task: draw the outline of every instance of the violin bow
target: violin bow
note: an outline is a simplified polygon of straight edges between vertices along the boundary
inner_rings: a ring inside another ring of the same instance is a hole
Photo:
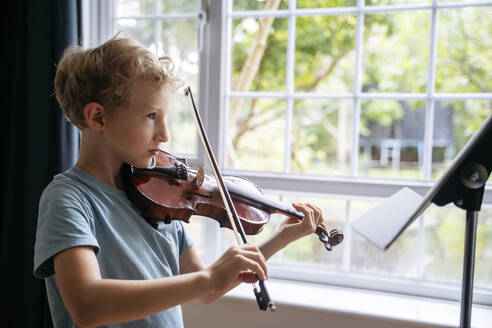
[[[190,96],[194,111],[194,115],[195,121],[199,129],[201,140],[203,144],[210,164],[214,173],[220,193],[222,198],[237,241],[239,245],[243,245],[247,243],[246,235],[240,221],[229,192],[219,169],[209,142],[193,97],[190,86],[185,88],[185,96]],[[265,311],[269,308],[272,313],[276,310],[275,304],[271,300],[265,285],[264,281],[260,280],[257,274],[256,275],[259,281],[253,284],[254,293],[260,310]]]

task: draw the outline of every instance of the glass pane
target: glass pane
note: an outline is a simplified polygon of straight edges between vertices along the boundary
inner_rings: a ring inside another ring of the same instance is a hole
[[[433,205],[426,211],[424,220],[425,226],[425,238],[424,243],[425,247],[424,262],[424,279],[434,281],[451,283],[461,285],[462,274],[465,230],[466,212],[452,205],[441,207]],[[483,287],[490,288],[492,285],[492,253],[489,251],[492,244],[492,208],[484,206],[478,216],[477,235],[475,255],[475,274],[474,279],[476,287]]]
[[[466,101],[444,101],[436,102],[434,129],[433,164],[432,167],[432,178],[439,178],[469,139],[479,128],[487,117],[492,113],[492,100],[468,100]]]
[[[296,43],[295,66],[295,91],[300,92],[323,92],[327,93],[344,92],[351,92],[353,88],[355,31],[356,21],[356,15],[338,15],[334,16],[316,16],[298,17],[296,21]]]
[[[190,223],[186,223],[183,225],[186,231],[191,238],[195,247],[199,254],[202,258],[205,256],[204,251],[207,248],[205,243],[210,241],[204,239],[204,220],[211,220],[210,218],[197,216],[192,216],[190,219]]]
[[[302,238],[290,244],[280,253],[272,259],[272,262],[284,264],[288,263],[293,264],[302,264],[303,269],[307,266],[316,266],[316,269],[325,268],[340,268],[343,260],[343,242],[333,248],[331,252],[326,250],[324,244],[320,242],[316,233]],[[302,203],[311,203],[319,207],[323,211],[324,223],[328,231],[335,229],[343,230],[345,222],[346,212],[346,201],[338,199],[305,197],[294,197],[284,197],[285,203],[292,204],[293,202]]]
[[[366,5],[403,5],[422,4],[430,3],[433,1],[431,0],[366,0]]]
[[[247,91],[285,91],[286,54],[287,38],[287,19],[268,17],[258,19],[250,18],[239,19],[233,21],[232,42],[233,42],[232,55],[231,90],[244,92]]]
[[[365,29],[363,51],[363,65],[364,69],[362,83],[362,91],[367,92],[426,92],[428,76],[428,64],[430,39],[430,11],[409,11],[398,13],[367,15],[364,23]]]
[[[277,229],[283,220],[284,220],[285,216],[278,214],[272,214],[268,223],[264,225],[262,230],[259,234],[255,235],[251,235],[247,238],[249,242],[255,245],[259,245],[263,242],[267,240]],[[236,242],[235,238],[232,231],[226,231],[226,233],[230,235],[229,240],[227,245],[235,244]],[[278,201],[282,200],[276,195],[271,195],[267,194],[266,196],[271,199]]]
[[[424,278],[428,280],[443,282],[449,282],[461,285],[464,247],[466,212],[452,205],[441,207],[433,205],[427,210],[425,217],[425,261]],[[474,281],[476,287],[484,287],[488,288],[492,287],[492,254],[490,251],[492,244],[492,208],[490,206],[483,206],[479,213],[477,226]]]
[[[457,283],[461,280],[464,243],[465,219],[465,212],[453,206],[440,207],[433,205],[426,211],[425,218],[425,258],[424,279],[436,281],[449,282]]]
[[[167,125],[170,136],[169,141],[164,144],[165,150],[176,155],[181,155],[185,157],[197,157],[197,131],[195,122],[193,116],[193,109],[190,98],[183,94],[182,90],[179,90],[170,97],[169,108],[167,118]],[[194,93],[193,95],[197,103],[198,101],[198,96]]]
[[[357,4],[357,0],[297,0],[297,7],[300,8],[317,8],[338,7],[345,7],[354,6]]]
[[[492,6],[457,9],[444,9],[438,11],[438,36],[436,66],[436,91],[445,93],[492,92],[492,23]]]
[[[116,16],[120,17],[123,16],[133,16],[150,15],[154,14],[155,10],[155,0],[119,0],[115,3],[117,4],[116,12]]]
[[[490,206],[483,206],[479,214],[477,229],[476,254],[475,255],[475,272],[474,279],[476,287],[483,287],[492,288],[492,215],[492,207]],[[464,215],[463,210],[460,215]]]
[[[233,10],[236,11],[259,10],[271,10],[284,9],[288,9],[288,0],[271,0],[267,1],[263,0],[233,0]]]
[[[489,0],[439,0],[440,3],[451,2],[475,2],[473,3],[482,2],[489,2]]]
[[[363,176],[399,178],[406,179],[421,179],[423,175],[422,167],[423,163],[425,119],[425,102],[415,101],[373,100],[373,101],[361,101],[360,153],[359,158],[359,174]]]
[[[267,240],[278,228],[281,223],[285,217],[284,215],[274,213],[270,217],[268,223],[263,225],[262,230],[258,234],[254,235],[247,235],[248,242],[254,245],[259,245],[263,242]],[[221,229],[223,234],[223,246],[224,250],[234,245],[237,245],[236,237],[233,231],[229,229]],[[279,195],[268,193],[263,194],[269,198],[276,201],[283,202],[281,197]]]
[[[382,250],[354,231],[352,229],[351,248],[351,272],[368,273],[378,275],[387,275],[410,278],[418,278],[419,259],[418,251],[418,221],[415,221],[386,251]],[[379,201],[351,201],[350,219],[353,220],[359,217],[364,213],[375,207]],[[384,229],[384,227],[375,227],[375,229]]]
[[[161,2],[161,7],[162,13],[184,13],[197,12],[198,9],[197,0],[188,0],[184,1],[180,0],[160,0]]]
[[[285,122],[284,118],[285,106],[285,101],[276,99],[255,99],[233,98],[230,101],[229,122],[227,144],[227,167],[235,169],[261,171],[282,171],[284,163],[285,143]]]
[[[183,81],[185,86],[190,86],[194,95],[195,101],[199,104],[198,94],[199,95],[198,77],[199,73],[199,57],[196,40],[197,40],[197,24],[196,20],[175,19],[161,21],[161,39],[158,45],[157,52],[158,56],[170,56],[175,66],[175,72]],[[169,151],[178,154],[196,156],[197,150],[197,141],[196,128],[193,116],[193,110],[190,98],[184,96],[181,89],[174,96],[173,108],[169,110],[168,121],[171,137],[168,146],[170,147]]]
[[[197,45],[197,20],[174,19],[172,20],[163,20],[161,33],[162,37],[157,50],[157,55],[160,56],[166,55],[171,57],[175,65],[175,69],[179,75],[184,81],[185,85],[190,85],[195,97],[198,95],[199,56]]]
[[[291,171],[297,172],[332,175],[348,175],[350,167],[350,157],[352,138],[352,124],[353,100],[332,100],[306,99],[304,100],[296,100],[294,104],[293,134],[292,139]]]
[[[117,23],[116,29],[124,33],[123,35],[131,38],[137,41],[144,47],[154,52],[155,54],[154,29],[155,25],[153,21],[149,20],[125,19],[119,19],[115,22]]]

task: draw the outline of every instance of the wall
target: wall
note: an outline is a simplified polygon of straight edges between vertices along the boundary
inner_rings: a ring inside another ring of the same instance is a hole
[[[192,302],[183,306],[185,328],[212,327],[216,328],[227,327],[241,328],[262,327],[267,327],[272,328],[279,327],[286,328],[329,327],[358,328],[362,327],[367,328],[394,328],[427,327],[451,327],[449,326],[434,325],[402,321],[386,318],[373,317],[357,314],[328,311],[317,309],[307,308],[277,303],[277,311],[273,313],[260,311],[254,301],[250,300],[228,297],[230,298],[223,298],[207,306],[197,302]]]

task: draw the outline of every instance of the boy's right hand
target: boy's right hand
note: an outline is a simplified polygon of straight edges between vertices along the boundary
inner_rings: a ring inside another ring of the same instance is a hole
[[[215,287],[213,295],[216,297],[207,297],[208,301],[214,300],[227,292],[242,282],[253,283],[258,280],[257,276],[262,280],[268,279],[267,270],[264,256],[256,246],[247,244],[239,247],[237,246],[229,248],[216,262],[206,269]]]

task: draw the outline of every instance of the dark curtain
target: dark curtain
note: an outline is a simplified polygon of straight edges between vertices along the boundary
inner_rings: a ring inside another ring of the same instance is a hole
[[[3,90],[0,122],[2,135],[1,180],[0,265],[1,269],[0,288],[1,305],[0,327],[52,327],[45,289],[44,281],[33,277],[33,256],[39,196],[54,175],[69,168],[75,163],[78,152],[78,131],[67,122],[55,99],[53,83],[56,65],[63,51],[67,46],[78,43],[80,32],[80,6],[77,0],[17,0],[2,3],[3,62],[2,79]]]

